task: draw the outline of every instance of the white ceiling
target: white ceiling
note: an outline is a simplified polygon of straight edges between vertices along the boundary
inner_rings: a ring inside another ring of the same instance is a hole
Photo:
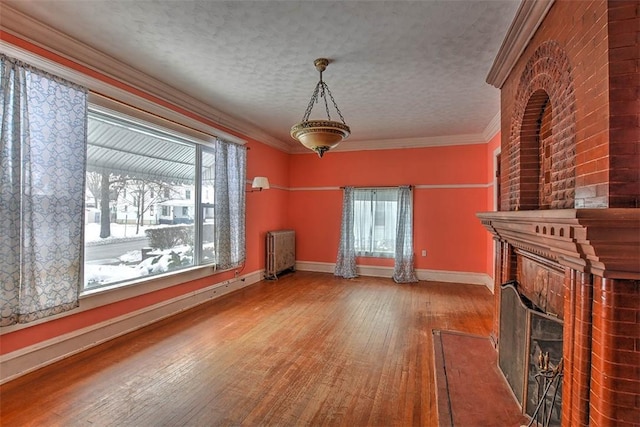
[[[499,112],[499,91],[484,81],[519,6],[520,0],[363,1],[279,1],[147,0],[143,1],[101,0],[2,0],[6,4],[235,118],[251,124],[296,150],[298,144],[289,137],[289,127],[301,120],[319,76],[313,65],[314,58],[325,57],[332,61],[323,76],[352,132],[349,141],[383,142],[388,145],[398,140],[430,141],[437,137],[485,134]],[[312,117],[324,117],[324,108],[320,104],[314,108]]]

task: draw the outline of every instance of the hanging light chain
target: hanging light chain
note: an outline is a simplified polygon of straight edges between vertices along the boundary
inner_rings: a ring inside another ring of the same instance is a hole
[[[321,82],[318,82],[313,93],[309,103],[306,109],[302,120],[303,122],[308,121],[310,115],[313,107],[314,103],[316,103],[321,84]]]
[[[331,118],[329,108],[325,91],[329,91],[328,87],[327,86],[322,80],[322,73],[320,73],[321,75],[321,90],[320,97],[324,99],[325,108],[328,120],[331,121]]]
[[[343,124],[347,125],[346,124],[345,120],[340,110],[337,105],[336,101],[334,99],[332,94],[327,85],[326,89],[336,110]],[[327,114],[328,112],[328,106],[327,108]],[[326,103],[326,98],[325,101]]]
[[[328,93],[329,97],[332,101],[333,105],[343,124],[347,125],[346,124],[345,120],[328,86],[322,79],[322,72],[320,72],[320,79],[315,88],[309,103],[306,109],[302,120],[303,122],[308,121],[314,104],[318,102],[318,94],[322,98],[324,98],[324,102],[327,115],[329,121],[331,121],[330,111],[326,94]]]

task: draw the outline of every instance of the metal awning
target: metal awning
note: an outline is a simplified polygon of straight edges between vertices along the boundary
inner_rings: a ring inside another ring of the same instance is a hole
[[[195,175],[195,168],[196,148],[195,144],[183,141],[173,135],[165,134],[160,131],[97,112],[90,111],[88,122],[87,172],[106,172],[117,175],[122,175],[134,178],[159,180],[180,184],[193,184]]]

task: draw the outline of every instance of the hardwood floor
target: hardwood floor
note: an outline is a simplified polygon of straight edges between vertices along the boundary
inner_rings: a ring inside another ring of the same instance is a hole
[[[428,282],[400,286],[389,279],[363,277],[346,281],[324,273],[297,272],[273,281],[262,282],[54,364],[0,387],[0,423],[4,426],[42,425],[123,426],[315,425],[378,426],[437,425],[433,361],[432,329],[455,330],[488,336],[492,322],[492,295],[483,286]]]

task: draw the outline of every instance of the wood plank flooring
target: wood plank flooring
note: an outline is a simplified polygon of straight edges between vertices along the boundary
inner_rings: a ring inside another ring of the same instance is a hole
[[[364,277],[348,280],[321,273],[295,272],[274,281],[262,282],[151,326],[111,341],[6,384],[0,387],[0,425],[5,426],[179,426],[272,425],[380,426],[437,425],[433,361],[432,329],[453,330],[487,336],[492,326],[492,294],[483,286],[428,282],[400,286],[389,279]]]

